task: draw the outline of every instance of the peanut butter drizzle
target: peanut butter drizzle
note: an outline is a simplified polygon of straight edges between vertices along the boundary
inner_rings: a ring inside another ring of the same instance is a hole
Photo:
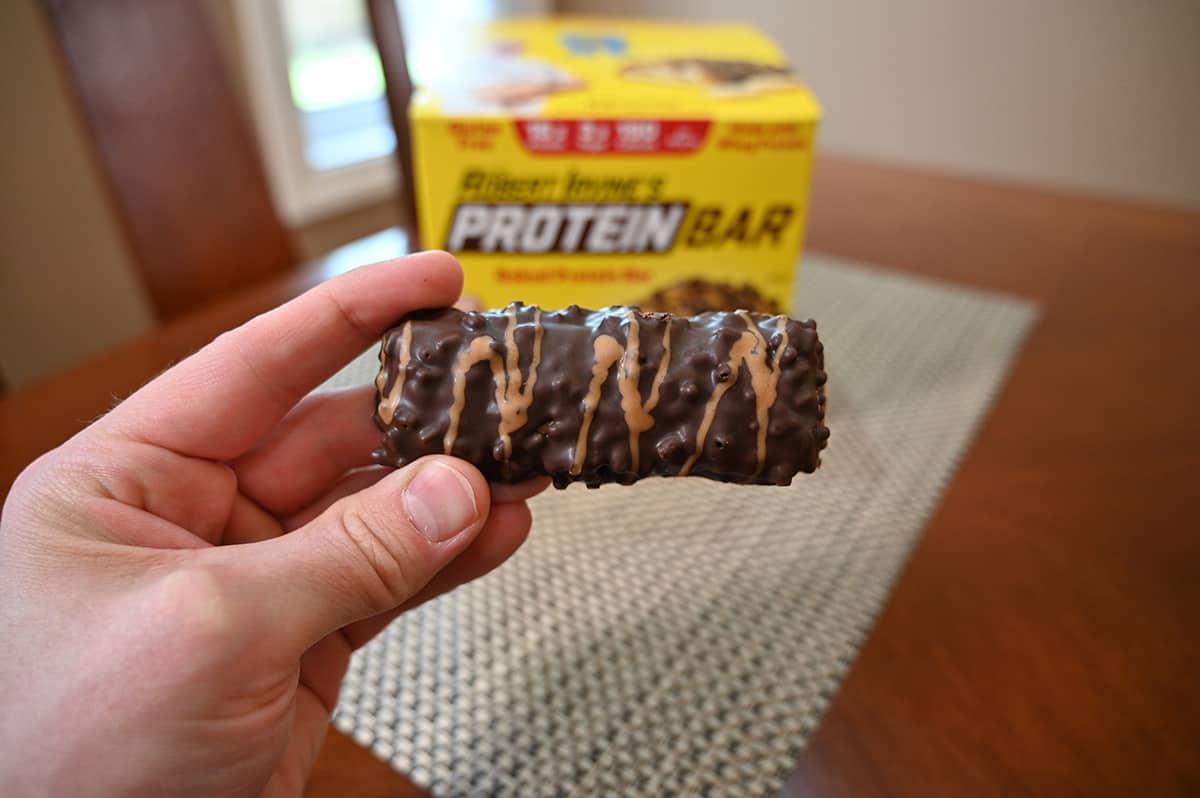
[[[622,408],[630,437],[631,467],[635,473],[639,470],[640,452],[640,434],[654,426],[654,420],[650,414],[658,403],[660,387],[666,375],[670,354],[670,320],[667,321],[663,339],[663,353],[652,384],[648,400],[643,404],[639,390],[640,372],[640,327],[635,310],[629,310],[627,316],[629,327],[625,352],[621,362],[618,385],[620,389]]]
[[[386,383],[387,376],[386,361],[386,352],[382,354],[380,371],[376,379],[377,391],[381,397],[378,408],[378,413],[384,424],[391,424],[401,398],[411,354],[411,341],[412,337],[411,322],[405,322],[402,329],[400,348],[398,355],[399,360],[396,371],[395,381],[390,391],[385,397],[383,393]]]
[[[486,361],[490,362],[495,390],[495,400],[498,407],[503,408],[506,379],[505,365],[499,354],[491,349],[492,340],[490,336],[484,335],[472,340],[466,350],[460,354],[455,363],[453,374],[453,403],[449,412],[449,426],[444,438],[444,453],[450,455],[457,438],[462,413],[465,405],[467,376],[472,367],[481,362]]]
[[[746,323],[748,328],[732,346],[727,364],[732,373],[729,380],[717,384],[706,406],[704,415],[697,432],[696,448],[678,474],[687,475],[702,455],[704,444],[720,400],[736,382],[743,361],[749,369],[756,402],[756,416],[758,424],[756,474],[761,470],[765,461],[766,447],[766,431],[770,408],[776,400],[779,366],[776,358],[769,361],[766,342],[747,312],[740,309],[737,313]],[[783,330],[787,319],[780,318],[779,329]]]
[[[523,386],[519,363],[519,351],[515,339],[517,307],[511,304],[506,311],[509,319],[505,335],[507,367],[502,401],[499,406],[500,417],[499,432],[504,448],[504,461],[507,466],[512,454],[511,434],[524,426],[528,419],[528,411],[533,399],[533,392],[537,379],[537,371],[540,361],[544,328],[540,321],[541,308],[534,308],[534,339],[528,379]]]
[[[624,354],[624,350],[611,335],[599,335],[594,342],[594,364],[592,370],[592,377],[584,403],[584,414],[577,441],[574,460],[570,473],[577,477],[582,471],[582,467],[586,457],[588,433],[600,396],[601,390],[610,370]]]
[[[469,372],[478,362],[489,361],[500,419],[498,432],[503,443],[505,464],[511,458],[511,434],[526,424],[537,378],[544,328],[540,309],[535,308],[533,349],[527,382],[522,379],[516,342],[517,308],[511,305],[506,312],[509,318],[505,334],[506,360],[492,349],[492,338],[485,334],[474,339],[456,361],[453,373],[453,403],[449,413],[449,426],[444,438],[444,453],[452,454],[466,400],[466,380]],[[638,471],[640,458],[640,434],[655,425],[651,413],[658,404],[661,386],[669,369],[671,324],[668,320],[663,335],[663,350],[647,401],[642,403],[640,392],[640,327],[635,310],[627,313],[629,325],[625,348],[610,335],[600,335],[593,341],[594,363],[570,474],[578,477],[586,460],[588,436],[604,384],[611,369],[619,363],[618,382],[623,413],[629,431],[632,470]],[[757,474],[765,464],[769,411],[777,399],[780,366],[777,359],[788,342],[785,317],[780,317],[776,325],[783,338],[774,358],[769,357],[767,342],[746,310],[737,311],[748,327],[731,348],[727,364],[732,372],[729,380],[716,384],[697,432],[696,448],[678,473],[686,476],[703,454],[703,448],[721,398],[735,384],[742,363],[747,364],[756,401],[757,435]],[[388,396],[380,402],[380,417],[389,424],[398,404],[409,359],[411,344],[411,323],[406,323],[402,336],[397,380]],[[375,383],[381,392],[387,376],[383,369]]]
[[[765,463],[769,417],[770,410],[777,398],[777,389],[780,373],[779,356],[788,343],[786,328],[787,318],[782,316],[778,319],[776,327],[782,336],[782,340],[769,364],[769,371],[765,372],[751,366],[751,376],[756,402],[757,432],[757,465],[755,476],[761,471]],[[737,314],[745,321],[749,330],[757,338],[757,346],[764,355],[768,351],[767,342],[745,310],[738,310]]]
[[[757,342],[752,333],[743,332],[737,341],[732,345],[728,366],[734,371],[729,380],[717,384],[706,406],[704,415],[698,430],[695,450],[680,470],[679,475],[687,475],[703,453],[703,447],[718,404],[726,391],[736,382],[737,372],[742,361],[747,359],[750,352],[755,346]]]

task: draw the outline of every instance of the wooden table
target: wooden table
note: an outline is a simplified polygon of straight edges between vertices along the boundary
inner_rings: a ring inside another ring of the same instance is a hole
[[[787,784],[785,796],[1200,794],[1200,350],[1200,215],[1055,194],[824,157],[816,170],[809,248],[911,272],[1028,296],[1044,311],[1009,381],[910,561],[874,630]],[[0,400],[0,484],[6,487],[25,462],[62,439],[168,363],[245,318],[286,299],[347,264],[402,252],[404,240],[391,233],[186,317],[160,332]],[[331,733],[308,795],[418,796],[421,792],[340,734]]]

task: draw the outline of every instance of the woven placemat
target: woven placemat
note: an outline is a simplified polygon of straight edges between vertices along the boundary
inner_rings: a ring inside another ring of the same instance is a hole
[[[335,714],[335,725],[437,796],[773,796],[778,791],[858,649],[1036,315],[1030,303],[811,256],[802,269],[796,316],[818,318],[828,366],[831,439],[821,471],[786,488],[750,488],[683,479],[547,493],[533,501],[535,524],[530,539],[514,558],[492,574],[406,615],[353,657]],[[330,381],[331,386],[371,381],[377,356],[370,351]]]

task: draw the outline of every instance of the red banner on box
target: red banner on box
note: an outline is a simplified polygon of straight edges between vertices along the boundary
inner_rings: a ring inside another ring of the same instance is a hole
[[[711,124],[710,120],[598,119],[514,119],[518,136],[527,151],[534,154],[602,155],[607,154],[687,154],[696,152],[703,146]]]

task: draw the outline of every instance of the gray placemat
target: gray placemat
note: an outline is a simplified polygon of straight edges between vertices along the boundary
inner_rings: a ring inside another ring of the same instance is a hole
[[[404,616],[354,656],[340,695],[334,725],[438,796],[774,796],[847,670],[1036,315],[1027,302],[810,256],[802,269],[796,316],[817,318],[828,361],[831,440],[820,471],[785,488],[747,488],[683,479],[547,493],[533,501],[535,526],[527,544],[500,570]],[[370,351],[331,381],[332,386],[366,382],[375,376],[375,353]]]

